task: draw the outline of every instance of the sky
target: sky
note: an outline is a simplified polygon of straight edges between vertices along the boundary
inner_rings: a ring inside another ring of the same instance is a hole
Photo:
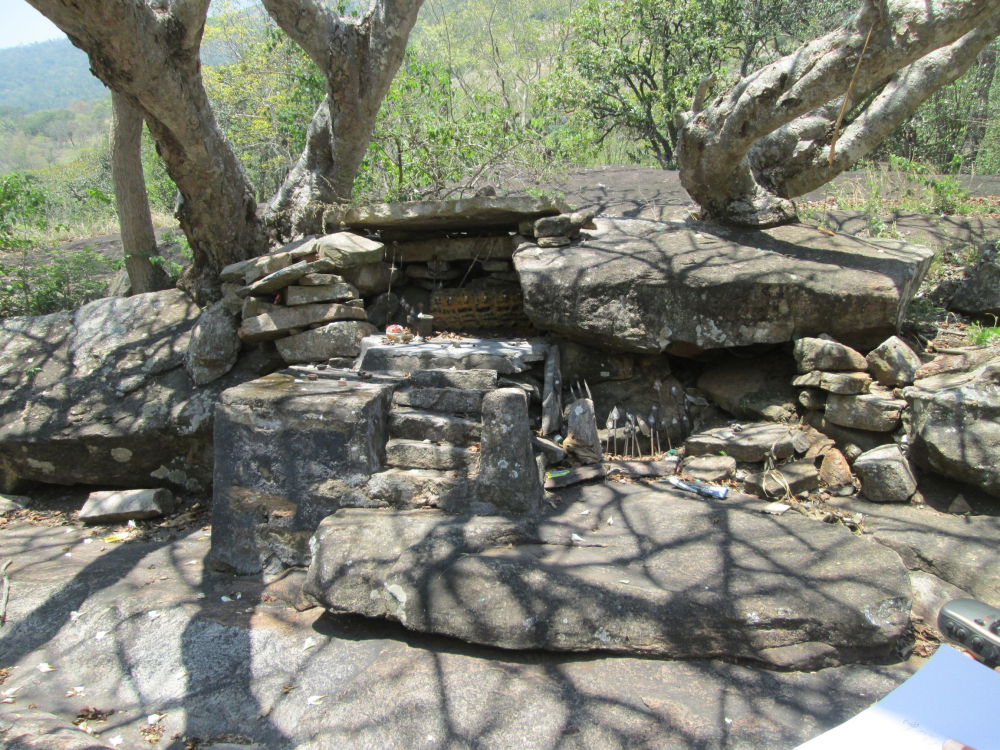
[[[60,30],[37,11],[24,0],[0,0],[0,48],[4,48],[57,38],[65,36]]]

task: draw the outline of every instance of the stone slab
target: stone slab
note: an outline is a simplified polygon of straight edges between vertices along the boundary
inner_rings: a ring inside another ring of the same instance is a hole
[[[286,370],[224,392],[217,407],[215,430],[215,475],[212,514],[213,559],[244,576],[291,565],[305,565],[309,559],[308,540],[321,519],[343,505],[365,505],[370,502],[363,490],[370,476],[382,470],[387,433],[386,424],[393,384],[323,377],[311,381],[297,371]]]
[[[398,468],[408,468],[441,471],[457,471],[465,473],[475,473],[478,467],[478,455],[463,447],[446,444],[437,444],[423,441],[392,438],[388,441],[385,448],[387,465]]]
[[[79,514],[79,520],[88,524],[111,524],[134,520],[144,520],[164,516],[174,511],[174,495],[170,490],[159,488],[144,490],[100,491],[91,493]]]
[[[853,536],[846,528],[818,523],[794,513],[777,518],[749,511],[736,498],[719,502],[662,490],[627,495],[583,515],[572,506],[536,524],[499,517],[455,517],[432,511],[343,510],[325,519],[317,532],[305,590],[330,611],[396,620],[407,628],[510,649],[544,649],[556,651],[607,651],[686,658],[702,652],[793,669],[872,659],[893,653],[909,625],[910,589],[908,574],[896,555]]]
[[[843,448],[849,445],[855,445],[863,452],[893,442],[892,434],[887,432],[874,432],[846,427],[836,424],[825,418],[824,413],[814,411],[805,413],[803,420],[806,424],[835,441],[838,446]]]
[[[827,333],[855,347],[873,348],[897,331],[908,305],[930,263],[932,252],[903,242],[825,236],[811,227],[791,226],[755,232],[704,224],[693,227],[681,222],[664,223],[635,220],[596,219],[598,229],[573,247],[545,250],[526,242],[514,255],[523,290],[525,312],[537,326],[580,341],[628,351],[688,354],[702,350],[785,341]]]
[[[382,336],[366,338],[362,343],[361,369],[370,371],[411,372],[430,369],[493,370],[500,374],[510,374],[528,371],[534,362],[544,362],[549,346],[540,341],[483,339],[435,340],[425,342],[393,345],[387,344]]]
[[[470,483],[468,478],[455,472],[443,472],[425,469],[406,469],[392,468],[372,476],[367,485],[366,491],[371,498],[397,508],[427,507],[440,508],[448,512],[460,512],[466,510],[470,500]]]
[[[285,305],[294,306],[327,302],[338,302],[351,300],[358,297],[358,291],[353,285],[346,283],[338,283],[326,285],[300,286],[289,286],[285,292]]]
[[[513,237],[508,234],[499,236],[471,237],[459,237],[453,238],[443,237],[406,242],[394,243],[388,246],[386,252],[387,258],[401,263],[443,261],[470,261],[478,259],[488,262],[508,262],[512,259],[516,245]]]
[[[266,297],[271,296],[297,282],[304,276],[313,274],[324,273],[334,270],[334,264],[327,260],[321,259],[314,262],[300,261],[268,275],[251,284],[247,288],[247,293],[251,296],[259,296]]]
[[[739,429],[728,427],[717,428],[693,435],[686,440],[685,447],[688,456],[698,456],[708,454],[724,454],[732,457],[739,461],[754,462],[763,461],[769,454],[778,460],[790,457],[795,453],[794,440],[796,431],[794,427],[775,423],[759,423],[743,426]]]
[[[410,388],[397,391],[392,398],[394,405],[455,414],[479,415],[484,394],[479,391],[471,391],[453,388]]]
[[[478,421],[467,419],[455,415],[405,408],[393,408],[389,415],[389,433],[391,437],[412,440],[423,440],[428,439],[435,442],[446,442],[458,445],[465,445],[477,442],[480,440],[482,424]]]
[[[276,345],[279,353],[284,361],[289,364],[312,362],[324,362],[336,358],[353,358],[358,356],[362,339],[376,331],[375,327],[366,321],[354,320],[330,323],[309,331],[277,340]]]
[[[527,400],[521,390],[509,388],[500,388],[486,394],[482,400],[482,436],[479,460],[478,499],[496,508],[498,512],[513,515],[534,515],[544,493],[533,449]]]
[[[412,373],[410,377],[411,383],[416,386],[434,388],[456,388],[466,390],[486,391],[495,389],[498,384],[498,376],[496,371],[482,369],[468,370],[435,370],[419,370]]]
[[[245,319],[239,333],[241,339],[247,343],[276,340],[287,335],[297,328],[305,328],[314,324],[332,322],[340,320],[368,321],[364,310],[348,305],[333,303],[322,303],[278,308],[249,319]]]
[[[423,201],[352,207],[334,207],[324,213],[324,226],[329,232],[341,227],[369,230],[402,229],[409,231],[430,231],[500,229],[516,230],[521,221],[563,213],[569,208],[559,200],[547,197],[475,197],[455,200]]]

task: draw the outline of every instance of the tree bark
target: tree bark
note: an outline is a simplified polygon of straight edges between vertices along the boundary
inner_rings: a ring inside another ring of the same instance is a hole
[[[927,90],[935,81],[944,81],[960,67],[945,58],[924,68],[910,67],[926,56],[971,34],[971,47],[991,32],[995,14],[1000,10],[1000,0],[866,0],[854,19],[842,28],[804,45],[799,50],[741,80],[735,87],[699,112],[689,112],[682,132],[679,159],[682,185],[703,208],[706,218],[744,226],[765,227],[793,221],[796,217],[794,204],[785,196],[799,193],[810,178],[803,168],[798,185],[777,191],[759,180],[751,162],[756,162],[758,174],[775,161],[764,148],[751,161],[750,152],[761,139],[802,117],[803,138],[795,138],[793,149],[810,149],[804,134],[815,132],[823,120],[830,120],[829,104],[844,96],[857,69],[855,91],[870,94],[885,88],[868,109],[872,117],[860,118],[845,129],[836,153],[844,153],[839,170],[829,170],[819,185],[857,160],[845,161],[867,144],[877,145],[881,119],[912,110],[932,92]],[[912,86],[907,74],[921,73],[923,83]],[[787,156],[786,148],[772,151]],[[988,30],[974,35],[984,25]],[[857,64],[864,49],[863,64]]]
[[[150,259],[157,251],[155,233],[151,218],[141,159],[141,142],[143,118],[122,94],[112,91],[112,116],[110,152],[116,204],[126,269],[133,294],[140,294],[167,289],[172,285],[164,267],[154,265]]]
[[[177,216],[193,251],[194,265],[185,271],[179,284],[202,303],[219,297],[218,272],[226,265],[266,251],[266,239],[256,211],[254,192],[236,156],[217,125],[201,80],[200,46],[209,0],[76,0],[72,4],[58,0],[28,0],[68,35],[73,44],[88,53],[92,72],[110,88],[125,96],[147,123],[168,172],[182,194]]]
[[[380,106],[403,59],[407,41],[424,0],[377,0],[367,15],[358,22],[342,19],[319,0],[263,0],[263,4],[276,23],[309,55],[327,78],[326,95],[310,123],[305,150],[268,206],[267,221],[282,236],[321,232],[321,205],[350,200],[354,181],[368,148]]]

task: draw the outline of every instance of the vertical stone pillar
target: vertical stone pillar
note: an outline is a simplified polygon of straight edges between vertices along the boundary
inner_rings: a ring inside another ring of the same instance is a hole
[[[525,394],[517,389],[498,389],[485,395],[482,404],[482,429],[478,494],[478,500],[493,505],[499,512],[517,515],[530,515],[536,513],[543,492],[532,447],[532,437]]]

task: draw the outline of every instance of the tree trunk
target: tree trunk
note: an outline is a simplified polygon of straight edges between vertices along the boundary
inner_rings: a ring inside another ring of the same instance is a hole
[[[150,259],[157,251],[156,239],[151,218],[141,159],[142,117],[122,94],[112,91],[112,116],[110,152],[116,204],[126,269],[133,294],[141,294],[166,289],[171,286],[170,279],[162,266],[154,265]]]
[[[895,117],[904,119],[931,93],[960,75],[969,50],[978,53],[998,32],[1000,0],[929,0],[917,4],[906,0],[867,0],[851,23],[806,45],[790,55],[740,81],[734,88],[700,111],[689,112],[681,135],[680,164],[682,185],[703,208],[707,218],[745,226],[768,227],[796,219],[795,206],[787,197],[801,194],[809,184],[822,184],[848,167],[892,131],[882,132]],[[853,101],[875,95],[864,114],[846,127],[834,152],[834,167],[822,168],[823,154],[829,162],[829,141],[839,108],[829,105],[844,96],[856,72]],[[792,156],[797,166],[778,180],[782,161]],[[785,128],[781,134],[763,145],[751,157],[751,150],[764,138]],[[929,53],[948,47],[935,57]]]
[[[973,93],[975,102],[966,131],[961,153],[963,160],[963,171],[973,171],[977,160],[982,142],[986,134],[988,119],[990,115],[990,97],[997,67],[998,53],[996,44],[989,44],[979,55]]]
[[[192,248],[195,264],[186,270],[178,284],[203,304],[219,297],[218,273],[225,265],[263,253],[267,246],[261,222],[257,219],[255,194],[238,160],[216,123],[202,83],[199,51],[209,0],[126,0],[28,0],[68,35],[73,44],[88,53],[92,72],[114,91],[124,94],[145,120],[168,172],[182,194],[177,216]]]
[[[361,22],[345,21],[318,0],[263,0],[264,6],[275,21],[314,61],[327,78],[327,93],[310,123],[305,150],[268,207],[267,222],[283,237],[321,232],[322,204],[348,201],[351,196],[355,178],[367,151],[380,106],[403,59],[407,41],[424,0],[377,0]]]

